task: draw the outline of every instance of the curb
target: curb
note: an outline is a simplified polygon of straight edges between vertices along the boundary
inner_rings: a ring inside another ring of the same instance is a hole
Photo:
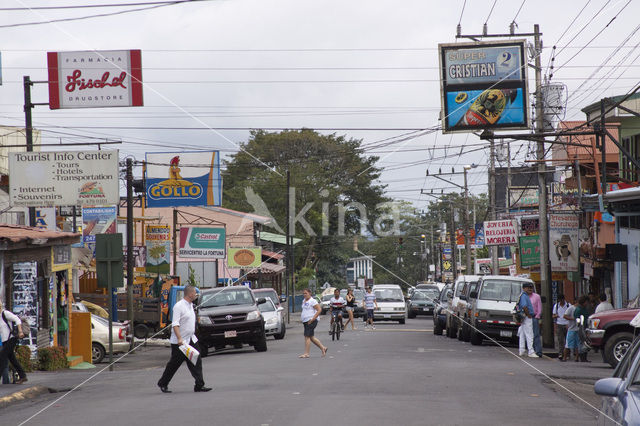
[[[41,385],[35,385],[0,398],[0,408],[4,408],[8,406],[13,403],[35,398],[40,395],[45,394],[51,392],[49,388]]]

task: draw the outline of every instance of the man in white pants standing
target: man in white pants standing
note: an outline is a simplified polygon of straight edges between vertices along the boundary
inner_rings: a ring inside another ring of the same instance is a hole
[[[524,356],[526,348],[528,350],[528,357],[535,358],[539,357],[535,352],[533,342],[534,337],[533,328],[533,321],[534,309],[527,292],[523,291],[521,294],[518,304],[519,309],[523,312],[524,317],[518,330],[519,340],[519,355]],[[529,287],[533,288],[533,284],[528,282],[523,284],[523,290]]]

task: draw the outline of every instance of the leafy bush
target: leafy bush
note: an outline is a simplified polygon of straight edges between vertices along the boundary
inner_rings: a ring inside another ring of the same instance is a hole
[[[31,359],[31,349],[27,346],[20,345],[16,347],[15,351],[16,355],[16,358],[26,372],[32,372],[34,369],[34,363]]]
[[[68,361],[66,356],[67,348],[56,346],[44,348],[38,350],[38,362],[40,370],[49,371],[53,371],[61,369],[68,368]]]

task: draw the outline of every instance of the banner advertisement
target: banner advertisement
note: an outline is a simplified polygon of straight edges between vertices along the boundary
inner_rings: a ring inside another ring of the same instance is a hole
[[[48,69],[49,103],[51,109],[143,106],[141,55],[141,50],[113,50],[111,51],[91,51],[47,52]]]
[[[92,250],[95,256],[95,243],[97,234],[112,234],[116,233],[117,227],[117,206],[107,206],[103,207],[82,207],[82,221],[83,225],[82,230],[83,238],[83,242],[86,247]]]
[[[222,181],[220,175],[220,160],[218,151],[209,151],[207,152],[153,153],[146,153],[146,201],[148,207],[204,206],[221,206],[222,188]]]
[[[171,236],[170,226],[166,225],[147,225],[145,234],[146,242],[146,253],[147,257],[146,262],[146,268],[147,272],[162,274],[169,274],[170,270],[170,258]]]
[[[533,218],[529,217],[530,218],[521,218],[520,220],[521,226],[521,230],[524,235],[531,235],[538,234],[539,230],[539,218],[537,217]]]
[[[178,255],[185,258],[224,259],[226,255],[226,251],[225,228],[186,227],[182,227],[180,231],[179,248]]]
[[[119,200],[118,150],[102,150],[97,151],[23,152],[9,152],[10,201],[12,206],[37,207],[65,206],[74,205],[102,205],[117,204]]]
[[[517,245],[518,243],[517,239],[518,235],[517,228],[517,222],[514,220],[500,220],[496,221],[484,221],[485,244],[489,246],[494,245]]]
[[[519,238],[520,246],[520,266],[523,268],[538,265],[540,264],[540,246],[539,235],[534,235],[530,236],[523,236]]]
[[[56,214],[56,209],[53,207],[48,207],[46,208],[39,208],[35,210],[36,220],[35,224],[38,228],[51,230],[52,231],[57,231]]]
[[[228,247],[227,266],[230,268],[255,268],[261,266],[262,251],[261,247]]]
[[[465,132],[488,129],[524,129],[529,127],[529,120],[527,78],[527,63],[525,55],[525,40],[510,40],[499,42],[464,43],[439,44],[439,55],[441,75],[441,97],[443,114],[443,132]]]
[[[484,247],[485,243],[484,227],[483,223],[476,223],[475,226],[475,242],[476,248],[480,248]]]
[[[538,188],[525,187],[521,188],[509,188],[509,209],[517,209],[538,207],[539,201]]]
[[[485,258],[483,259],[475,259],[475,275],[488,275],[492,274],[492,260],[489,258]]]
[[[549,227],[550,255],[551,270],[559,272],[579,272],[579,247],[578,243],[579,233],[579,218],[576,214],[549,213]]]
[[[38,311],[38,295],[36,279],[37,275],[37,262],[24,262],[12,264],[12,289],[13,305],[12,312],[17,315],[26,317],[30,325],[31,333],[23,338],[19,340],[19,344],[28,346],[34,355],[37,350],[37,341],[36,343],[39,312]]]
[[[145,268],[147,260],[147,246],[133,246],[134,268]],[[123,245],[123,263],[126,265],[128,253],[127,245]]]

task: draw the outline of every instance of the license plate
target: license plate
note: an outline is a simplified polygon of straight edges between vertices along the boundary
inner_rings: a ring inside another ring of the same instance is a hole
[[[424,308],[423,310],[426,312],[427,311],[429,311],[429,308]]]
[[[391,315],[389,314],[384,314],[383,317],[384,318],[386,319],[391,318]]]
[[[230,338],[237,337],[237,332],[236,330],[232,330],[230,331],[225,331],[224,333],[224,337],[226,338]]]
[[[500,336],[503,337],[512,337],[512,331],[506,330],[500,330]]]

